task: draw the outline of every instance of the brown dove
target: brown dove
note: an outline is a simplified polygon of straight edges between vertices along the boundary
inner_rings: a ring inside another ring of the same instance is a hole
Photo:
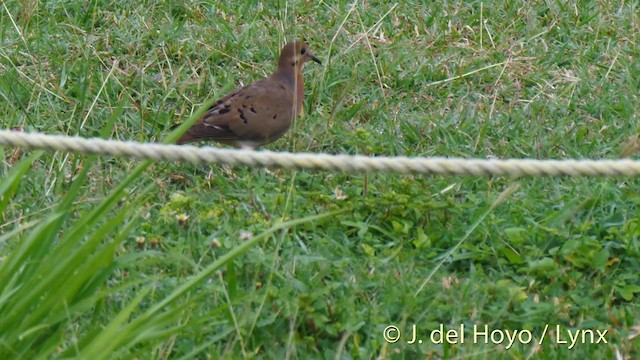
[[[278,69],[270,76],[243,87],[226,95],[217,101],[176,143],[181,144],[202,140],[211,140],[224,144],[253,149],[273,142],[285,134],[301,111],[303,106],[304,88],[304,83],[301,70],[305,62],[311,60],[321,64],[320,60],[311,53],[307,44],[300,41],[287,43],[282,50],[278,63]]]

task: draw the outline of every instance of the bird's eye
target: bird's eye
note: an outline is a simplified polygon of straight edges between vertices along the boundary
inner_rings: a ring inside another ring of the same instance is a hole
[[[302,48],[300,53],[303,55],[305,55],[306,51],[306,49],[304,48]]]

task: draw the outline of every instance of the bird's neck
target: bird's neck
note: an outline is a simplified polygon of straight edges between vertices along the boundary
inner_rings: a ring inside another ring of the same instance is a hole
[[[288,84],[293,91],[294,97],[294,103],[296,106],[295,112],[297,116],[303,107],[304,89],[304,82],[300,67],[297,66],[293,67],[285,67],[287,68],[279,67],[279,68],[275,75],[284,82]]]

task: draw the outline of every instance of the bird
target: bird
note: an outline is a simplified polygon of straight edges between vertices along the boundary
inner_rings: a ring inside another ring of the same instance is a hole
[[[306,61],[313,61],[322,65],[320,60],[312,54],[307,44],[301,41],[294,41],[285,44],[279,58],[277,69],[273,74],[232,92],[217,100],[195,124],[191,127],[177,140],[177,144],[211,140],[224,144],[246,149],[255,149],[261,146],[269,144],[281,137],[287,132],[298,115],[302,112],[304,93],[304,82],[301,70]]]

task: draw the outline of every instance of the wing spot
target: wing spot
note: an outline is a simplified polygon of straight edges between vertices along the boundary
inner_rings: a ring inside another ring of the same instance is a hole
[[[254,113],[255,115],[257,113],[254,107],[252,106],[250,109],[250,111]]]
[[[284,90],[286,90],[285,86],[281,84],[280,83],[279,87]]]
[[[275,120],[277,118],[277,114],[274,114],[272,118],[273,119]]]
[[[240,117],[246,125],[247,123],[248,125],[248,120],[244,115],[243,111],[240,109],[238,109],[239,115],[240,113]]]
[[[217,112],[220,114],[225,114],[231,111],[230,110],[228,107],[226,107],[221,109]]]

